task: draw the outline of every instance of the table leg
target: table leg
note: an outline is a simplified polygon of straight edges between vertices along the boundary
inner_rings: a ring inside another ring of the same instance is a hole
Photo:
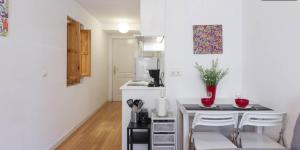
[[[148,129],[149,140],[148,143],[148,150],[151,150],[151,129]]]
[[[183,150],[189,150],[189,127],[190,129],[189,124],[189,115],[187,114],[183,114],[183,128],[182,126],[183,130]]]
[[[178,108],[177,117],[177,146],[176,146],[178,150],[183,150],[183,144],[182,146],[183,140],[183,115],[180,109],[181,108]]]
[[[263,134],[264,130],[264,127],[256,127],[256,132],[259,134]]]
[[[129,150],[129,136],[130,132],[129,134],[129,129],[127,129],[127,150]]]
[[[133,132],[131,128],[130,130],[130,150],[133,150],[132,135],[132,131]]]

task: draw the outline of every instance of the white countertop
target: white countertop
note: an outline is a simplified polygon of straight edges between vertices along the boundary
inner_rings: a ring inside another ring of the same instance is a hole
[[[122,90],[162,90],[166,88],[164,87],[149,87],[145,85],[146,86],[136,86],[128,85],[133,83],[134,83],[134,82],[130,80],[131,81],[129,81],[119,88]]]

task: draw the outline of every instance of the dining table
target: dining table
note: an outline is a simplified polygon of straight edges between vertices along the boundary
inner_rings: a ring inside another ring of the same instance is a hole
[[[215,104],[211,107],[205,107],[200,104],[200,98],[178,98],[177,100],[178,122],[178,150],[189,150],[189,138],[190,128],[191,118],[198,112],[232,112],[237,113],[241,115],[246,112],[267,112],[274,111],[273,109],[263,106],[259,104],[251,104],[246,108],[240,108],[235,106],[235,104]],[[262,133],[264,128],[260,127],[256,129],[256,132],[261,133]]]

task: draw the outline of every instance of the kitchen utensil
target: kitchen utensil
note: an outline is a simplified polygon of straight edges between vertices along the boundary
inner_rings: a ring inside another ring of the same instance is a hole
[[[133,113],[134,112],[138,112],[138,108],[135,104],[132,108]]]
[[[235,108],[240,109],[252,109],[252,107],[253,106],[249,105],[245,107],[240,107],[235,104],[231,105]],[[255,108],[254,107],[254,109],[255,109]]]
[[[135,123],[137,123],[139,119],[138,118],[138,113],[133,111],[131,111],[131,118],[130,122]]]
[[[247,99],[246,99],[239,98],[235,99],[235,102],[238,107],[245,108],[249,105],[249,100]]]
[[[160,97],[158,100],[158,104],[157,115],[161,117],[163,117],[167,116],[167,101],[166,97]]]
[[[203,105],[203,106],[207,107],[211,107],[213,105],[214,101],[210,98],[201,98],[201,102]]]
[[[133,99],[129,99],[128,101],[127,99],[127,103],[130,108],[132,108],[134,104],[133,101]]]
[[[135,106],[139,107],[138,106],[138,105],[141,100],[137,99],[135,100],[133,101],[135,102],[133,102]]]
[[[218,105],[214,104],[213,104],[209,107],[204,106],[203,104],[199,104],[200,107],[207,109],[214,109],[220,107]]]
[[[138,108],[140,111],[142,107],[144,103],[142,103],[144,102],[140,100],[138,104]]]
[[[142,125],[148,125],[149,121],[149,119],[148,110],[146,109],[141,109],[139,113],[138,118],[139,119],[138,123]]]
[[[160,87],[160,70],[158,69],[155,70],[149,70],[149,74],[151,78],[152,77],[154,82],[153,85],[150,86],[156,87]]]

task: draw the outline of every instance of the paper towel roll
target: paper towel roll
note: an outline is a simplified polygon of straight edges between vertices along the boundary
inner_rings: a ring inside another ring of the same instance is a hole
[[[158,99],[158,111],[157,109],[158,116],[162,117],[167,116],[167,101],[166,97],[162,97]]]

